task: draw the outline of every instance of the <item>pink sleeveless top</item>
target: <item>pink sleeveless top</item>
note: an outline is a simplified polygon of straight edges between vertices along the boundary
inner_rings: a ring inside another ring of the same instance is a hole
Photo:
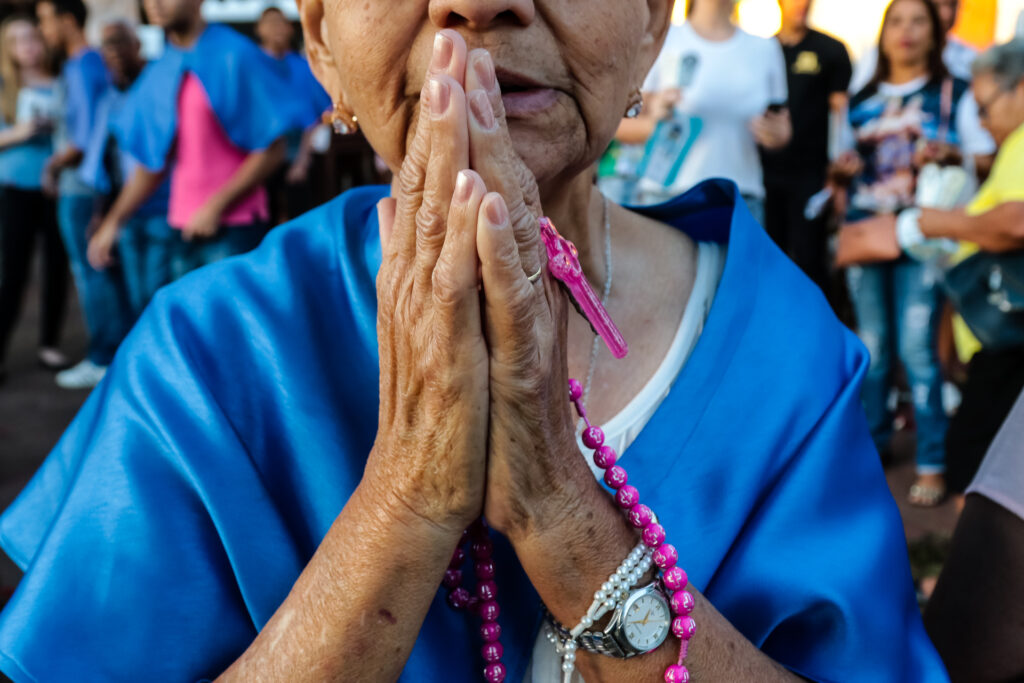
[[[171,226],[181,229],[210,197],[234,175],[249,154],[233,144],[223,129],[213,110],[205,90],[197,77],[188,72],[183,80],[178,100],[178,129],[175,166],[172,173],[168,217]],[[267,220],[269,216],[268,199],[265,190],[261,185],[233,204],[222,216],[221,225],[240,226]]]

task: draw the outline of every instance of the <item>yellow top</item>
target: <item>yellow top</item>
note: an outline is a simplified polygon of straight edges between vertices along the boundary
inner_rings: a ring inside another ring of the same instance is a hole
[[[1004,203],[1024,201],[1024,125],[1009,135],[1001,147],[995,160],[989,177],[966,208],[967,215],[972,216],[983,214]],[[959,315],[954,318],[954,333],[959,357],[965,362],[981,349],[981,345]],[[956,262],[960,262],[979,251],[978,245],[964,241],[955,258]]]

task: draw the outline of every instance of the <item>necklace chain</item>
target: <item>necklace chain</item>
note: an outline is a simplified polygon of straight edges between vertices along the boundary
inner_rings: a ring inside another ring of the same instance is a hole
[[[613,281],[613,265],[611,243],[610,220],[610,207],[608,198],[604,196],[604,245],[606,271],[601,303],[606,309]],[[593,341],[584,390],[583,401],[586,405],[589,396],[596,367],[597,356],[599,352],[601,337],[595,333]]]

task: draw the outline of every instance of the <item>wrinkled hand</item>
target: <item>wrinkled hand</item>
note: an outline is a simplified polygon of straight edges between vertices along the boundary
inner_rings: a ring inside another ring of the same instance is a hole
[[[588,470],[577,449],[567,386],[567,299],[558,283],[546,275],[530,283],[529,278],[547,261],[539,235],[540,200],[535,178],[513,148],[490,55],[482,49],[469,54],[466,82],[471,114],[469,131],[470,165],[494,194],[488,195],[477,238],[484,297],[483,320],[489,358],[489,394],[490,400],[485,515],[492,526],[509,536],[525,530],[559,500],[564,467]]]
[[[377,439],[363,477],[384,505],[395,506],[447,531],[459,532],[482,513],[486,470],[488,356],[481,323],[476,233],[485,191],[478,174],[468,171],[469,143],[467,100],[463,84],[466,60],[465,43],[451,40],[454,32],[445,30],[435,43],[433,59],[421,97],[418,125],[395,184],[395,198],[383,200],[379,206],[383,259],[377,280],[380,375],[380,407]]]
[[[182,238],[186,241],[209,239],[219,232],[222,213],[221,209],[214,201],[208,201],[196,211],[182,230]]]
[[[87,250],[87,258],[90,265],[97,270],[102,270],[114,264],[114,251],[117,241],[120,226],[115,222],[104,219],[91,234]]]

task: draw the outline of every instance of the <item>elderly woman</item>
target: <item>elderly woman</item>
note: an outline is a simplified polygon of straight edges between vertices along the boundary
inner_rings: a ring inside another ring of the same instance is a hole
[[[734,185],[714,182],[643,214],[606,204],[594,190],[591,171],[659,50],[672,5],[659,0],[424,0],[398,3],[303,0],[301,14],[311,61],[347,126],[358,124],[398,175],[392,188],[359,189],[273,233],[256,253],[202,270],[157,296],[104,382],[0,526],[5,548],[28,572],[0,619],[0,668],[17,681],[82,679],[379,681],[558,681],[573,668],[585,681],[681,681],[680,642],[668,632],[666,585],[690,636],[685,664],[696,680],[943,681],[947,677],[922,628],[911,588],[901,527],[857,403],[867,354],[832,316],[823,298],[750,218]],[[632,351],[615,362],[547,270],[538,235],[541,214],[578,245],[579,257]],[[588,380],[572,392],[606,433],[594,463],[606,468],[616,456],[629,472],[629,488],[611,467],[607,479],[623,494],[614,500],[581,457],[567,385],[570,376]],[[665,531],[690,579],[670,569],[656,582],[639,540],[641,535],[616,507],[638,490],[660,521],[635,508],[647,543]],[[596,592],[609,600],[612,621],[585,619]],[[469,525],[479,586],[460,545]],[[592,630],[576,645],[555,624]],[[448,608],[473,604],[467,586],[482,599],[472,614]]]

